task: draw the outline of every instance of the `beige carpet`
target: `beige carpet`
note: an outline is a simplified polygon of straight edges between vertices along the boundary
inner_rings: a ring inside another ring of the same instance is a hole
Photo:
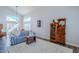
[[[25,41],[24,43],[21,43],[10,47],[9,50],[10,53],[72,53],[73,51],[74,50],[66,47],[65,47],[52,43],[39,39],[38,38],[35,44],[35,42],[29,45],[26,45]]]

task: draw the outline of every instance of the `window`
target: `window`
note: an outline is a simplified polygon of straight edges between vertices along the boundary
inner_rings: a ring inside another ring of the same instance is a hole
[[[19,19],[15,16],[9,16],[11,17],[7,16],[7,21],[10,21],[17,22],[18,20]]]
[[[31,30],[30,26],[31,28],[31,17],[27,17],[29,18],[24,18],[24,22],[23,20],[24,24],[24,29],[27,30]]]
[[[15,16],[7,16],[7,31],[10,31],[16,28],[17,28],[18,24],[18,18]]]

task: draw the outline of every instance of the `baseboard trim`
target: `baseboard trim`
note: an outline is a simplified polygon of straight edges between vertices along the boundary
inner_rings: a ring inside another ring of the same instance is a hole
[[[67,42],[66,43],[66,44],[71,46],[79,48],[79,46],[78,45]]]
[[[54,42],[51,42],[50,39],[48,39],[36,36],[38,38],[43,40],[48,41],[52,43],[53,43],[66,47],[74,49],[72,48],[78,48],[78,46],[71,44],[70,44],[66,42],[66,44],[65,45]]]
[[[36,36],[38,38],[43,40],[48,41],[52,43],[59,44],[57,45],[65,46],[65,44],[58,43],[54,42],[51,42],[50,39],[48,39]]]
[[[50,39],[47,39],[40,37],[37,36],[35,37],[46,41],[50,41]]]

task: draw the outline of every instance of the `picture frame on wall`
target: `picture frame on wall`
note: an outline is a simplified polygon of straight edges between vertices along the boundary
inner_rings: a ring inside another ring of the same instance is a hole
[[[37,27],[41,27],[41,20],[37,20]]]

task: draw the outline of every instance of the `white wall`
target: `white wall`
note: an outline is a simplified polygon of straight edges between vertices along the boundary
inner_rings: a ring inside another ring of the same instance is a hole
[[[41,7],[32,12],[31,12],[25,16],[31,16],[32,20],[31,22],[32,26],[31,24],[32,29],[36,34],[37,36],[48,39],[50,38],[50,24],[52,19],[57,19],[58,18],[65,17],[66,19],[66,43],[69,44],[74,45],[79,47],[79,26],[78,28],[79,24],[79,7],[66,7],[62,6],[64,7]],[[42,27],[40,28],[37,27],[37,20],[41,20],[42,22]]]

